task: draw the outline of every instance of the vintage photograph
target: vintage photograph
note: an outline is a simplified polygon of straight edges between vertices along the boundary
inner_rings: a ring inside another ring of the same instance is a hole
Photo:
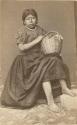
[[[0,29],[1,27],[0,34],[0,125],[77,125],[77,1],[63,1],[41,0],[37,1],[15,0],[0,0]]]

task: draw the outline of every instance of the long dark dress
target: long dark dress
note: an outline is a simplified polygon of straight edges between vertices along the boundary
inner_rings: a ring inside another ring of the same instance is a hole
[[[64,65],[62,59],[58,54],[54,53],[55,54],[44,55],[41,49],[40,43],[38,43],[38,44],[31,48],[27,50],[20,52],[20,53],[15,59],[12,65],[8,74],[8,76],[5,83],[4,89],[1,96],[1,103],[4,105],[8,106],[24,108],[28,108],[36,104],[37,100],[40,98],[42,98],[42,94],[44,95],[43,97],[45,98],[44,92],[42,88],[42,83],[46,81],[51,81],[52,88],[53,92],[53,96],[56,97],[62,94],[61,89],[59,82],[59,79],[66,79],[67,81],[67,74],[66,76]],[[17,44],[21,43],[25,44],[30,42],[42,34],[45,34],[45,32],[42,28],[38,26],[33,30],[28,29],[27,27],[23,26],[19,31],[17,37]]]

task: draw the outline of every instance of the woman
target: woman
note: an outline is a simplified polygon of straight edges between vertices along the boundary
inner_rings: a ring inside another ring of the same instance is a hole
[[[38,17],[36,11],[33,9],[27,9],[26,11],[25,9],[22,15],[23,26],[22,27],[18,32],[17,37],[17,45],[20,51],[20,53],[15,59],[12,65],[7,78],[6,81],[6,85],[5,83],[4,89],[2,93],[1,99],[1,103],[6,106],[16,107],[21,108],[29,108],[36,104],[39,98],[43,98],[44,97],[46,99],[49,106],[51,110],[56,112],[60,110],[54,102],[54,98],[56,98],[62,94],[62,90],[61,88],[62,86],[66,87],[66,85],[64,82],[64,78],[66,80],[67,80],[67,76],[64,69],[64,65],[62,60],[60,56],[56,53],[45,55],[44,54],[41,50],[41,42],[43,38],[46,33],[46,31],[39,26],[37,25],[38,21]],[[62,80],[61,83],[62,83],[61,85],[59,80],[61,79]],[[68,90],[67,93],[68,95]],[[39,96],[41,95],[42,97]],[[52,89],[51,87],[52,85]]]

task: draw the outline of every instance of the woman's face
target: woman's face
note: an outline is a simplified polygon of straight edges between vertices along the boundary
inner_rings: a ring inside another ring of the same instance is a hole
[[[29,15],[25,18],[24,23],[27,27],[32,29],[35,28],[37,21],[36,17],[32,15]]]

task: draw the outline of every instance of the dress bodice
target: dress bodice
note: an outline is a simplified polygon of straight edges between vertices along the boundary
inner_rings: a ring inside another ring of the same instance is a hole
[[[40,35],[43,35],[47,32],[39,26],[37,25],[35,29],[30,29],[25,26],[21,27],[18,32],[16,37],[17,43],[18,44],[22,43],[25,44],[31,42],[35,39]],[[30,53],[31,54],[37,52],[35,53],[39,53],[41,48],[40,43],[37,44],[33,47],[29,49],[24,51],[25,52],[21,52],[21,53],[25,53],[26,51],[26,53]]]

